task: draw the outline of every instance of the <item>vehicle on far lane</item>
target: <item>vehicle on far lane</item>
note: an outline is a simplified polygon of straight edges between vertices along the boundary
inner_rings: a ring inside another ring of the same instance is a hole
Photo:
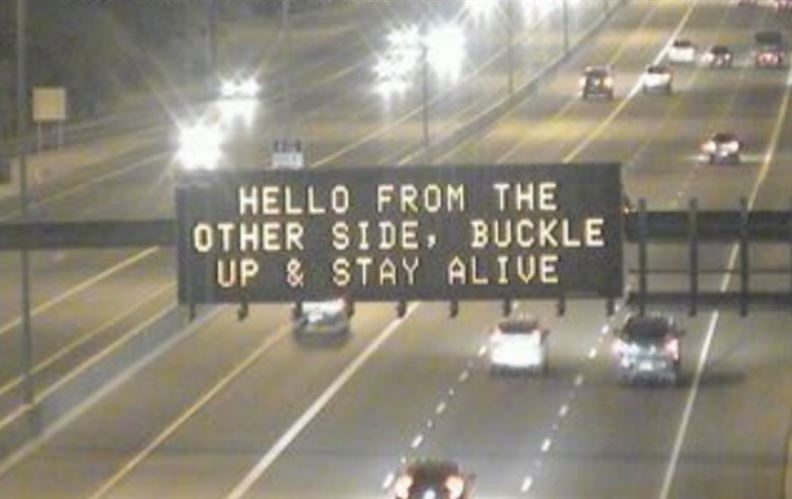
[[[729,47],[722,45],[714,45],[705,52],[702,57],[702,63],[711,68],[731,68],[733,65],[733,61],[734,57],[733,53]]]
[[[613,345],[613,350],[617,360],[619,382],[631,384],[639,381],[651,381],[675,384],[679,383],[681,368],[681,338],[685,333],[676,324],[672,317],[664,315],[629,315],[622,326],[616,330],[616,339]]]
[[[529,372],[546,374],[548,370],[548,337],[551,331],[542,325],[536,318],[527,316],[520,318],[502,320],[494,329],[489,339],[488,348],[491,374],[497,374],[507,372]]]
[[[396,499],[471,499],[473,495],[473,486],[475,478],[473,474],[463,472],[458,464],[450,460],[419,459],[405,466],[395,479],[393,485],[393,492]]]
[[[654,64],[646,67],[645,71],[642,76],[642,89],[643,93],[658,92],[664,93],[668,95],[672,93],[673,76],[669,68],[663,65]]]
[[[324,341],[335,342],[345,340],[350,330],[349,309],[345,299],[340,298],[335,300],[323,301],[312,301],[304,302],[293,310],[293,331],[295,338],[299,341]]]
[[[774,4],[775,9],[779,11],[792,11],[792,0],[776,0]]]
[[[582,99],[585,100],[593,96],[604,97],[608,99],[613,99],[614,95],[614,78],[611,69],[607,67],[586,67],[579,81],[579,85]]]
[[[696,47],[689,39],[677,39],[673,41],[666,54],[667,60],[672,63],[690,64],[695,63],[697,51]]]
[[[737,135],[731,132],[716,132],[701,145],[701,150],[709,164],[741,164],[742,143],[737,136]]]
[[[754,63],[756,68],[785,68],[787,55],[784,45],[783,35],[777,31],[762,31],[755,34],[754,39],[756,46],[754,53]]]

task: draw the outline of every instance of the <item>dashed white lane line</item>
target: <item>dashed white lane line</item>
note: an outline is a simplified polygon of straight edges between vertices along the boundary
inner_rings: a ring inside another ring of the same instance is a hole
[[[439,415],[443,413],[446,409],[448,404],[444,401],[442,401],[436,406],[435,413]]]
[[[563,404],[560,409],[558,414],[560,418],[564,418],[568,415],[570,408],[568,404]]]
[[[469,372],[470,371],[466,370],[459,375],[458,380],[461,383],[465,382],[469,377]]]
[[[391,472],[386,475],[386,476],[382,483],[382,489],[388,490],[393,484],[395,480],[395,473]]]
[[[532,476],[529,476],[525,477],[521,485],[520,491],[523,493],[529,492],[533,485],[534,480]]]
[[[547,453],[551,448],[552,444],[552,440],[549,438],[545,438],[541,446],[541,452],[543,453]]]
[[[367,348],[356,357],[320,396],[302,415],[275,443],[268,451],[230,492],[225,499],[239,499],[250,490],[255,483],[318,415],[324,408],[379,348],[389,339],[402,323],[408,319],[417,308],[418,304],[413,304],[408,307],[404,317],[392,321],[375,340],[370,343]]]
[[[416,449],[417,448],[423,443],[424,439],[424,435],[419,433],[419,434],[414,437],[410,445],[412,449]]]
[[[596,347],[592,347],[589,351],[587,357],[591,360],[595,359],[598,353],[598,351]]]
[[[479,357],[483,357],[486,353],[487,351],[487,347],[486,345],[482,345],[479,349],[477,353],[478,358]]]
[[[577,387],[581,386],[585,380],[585,377],[581,374],[577,374],[574,380],[574,386]]]

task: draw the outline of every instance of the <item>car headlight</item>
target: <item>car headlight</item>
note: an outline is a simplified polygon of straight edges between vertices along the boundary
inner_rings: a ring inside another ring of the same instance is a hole
[[[394,493],[398,499],[407,499],[409,495],[410,489],[413,483],[413,479],[408,475],[401,475],[396,481],[394,485]]]
[[[226,98],[233,97],[239,91],[236,81],[226,80],[221,83],[221,96]]]
[[[604,86],[609,88],[612,87],[614,82],[612,77],[606,77],[604,81]]]
[[[239,93],[243,95],[244,97],[253,98],[257,96],[260,90],[260,86],[255,78],[249,78],[243,81],[239,87]]]
[[[459,476],[455,475],[447,478],[445,484],[446,489],[448,490],[450,499],[457,499],[461,498],[464,491],[465,483],[463,478]]]
[[[180,130],[177,158],[185,168],[192,169],[201,167],[211,169],[216,167],[222,155],[223,131],[219,126],[208,125],[203,123],[197,124]]]

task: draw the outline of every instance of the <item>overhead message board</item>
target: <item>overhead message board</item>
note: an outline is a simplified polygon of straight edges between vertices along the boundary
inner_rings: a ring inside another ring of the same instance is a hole
[[[342,296],[359,301],[500,299],[621,296],[623,287],[620,165],[600,164],[376,167],[337,169],[222,171],[185,172],[177,181],[179,296],[181,303],[242,303],[318,300]]]

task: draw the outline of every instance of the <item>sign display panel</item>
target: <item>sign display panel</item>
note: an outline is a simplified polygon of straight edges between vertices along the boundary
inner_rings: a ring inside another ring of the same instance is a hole
[[[619,164],[594,163],[590,164],[374,167],[283,170],[190,171],[179,177],[176,194],[179,241],[179,298],[182,303],[242,303],[319,300],[343,297],[358,301],[499,299],[578,297],[618,297],[623,289],[622,248],[622,196]]]

